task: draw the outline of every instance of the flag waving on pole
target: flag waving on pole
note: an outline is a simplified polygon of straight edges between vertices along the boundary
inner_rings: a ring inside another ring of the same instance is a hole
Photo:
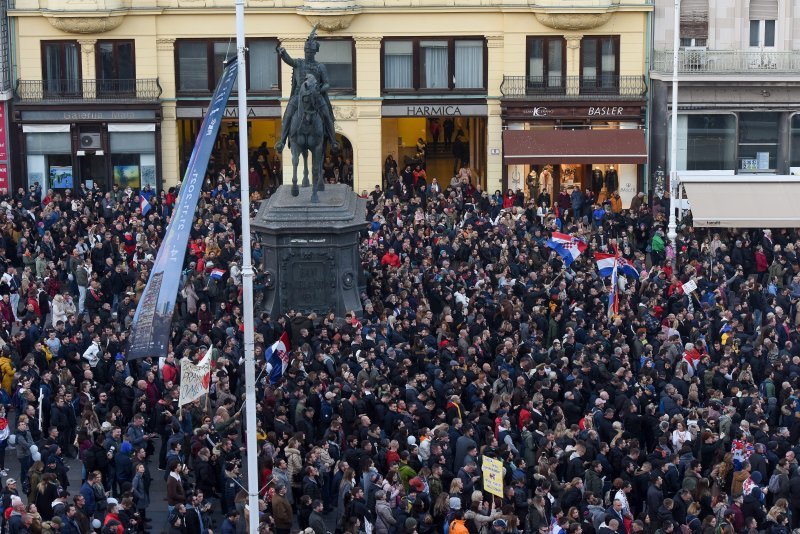
[[[616,264],[616,266],[621,274],[637,279],[639,279],[639,274],[635,267],[627,260],[618,254],[595,253],[594,255],[599,273],[603,277],[611,276]]]
[[[290,341],[287,332],[283,332],[279,339],[265,351],[265,359],[267,363],[267,371],[270,376],[270,383],[274,384],[279,381],[288,367],[289,363],[289,359]]]
[[[142,216],[146,216],[151,209],[151,205],[148,199],[140,192],[139,200],[140,208]]]
[[[579,257],[581,253],[586,250],[587,246],[586,242],[580,238],[557,232],[553,232],[550,239],[547,240],[546,245],[557,253],[563,259],[565,266],[569,267],[573,261]]]
[[[611,277],[611,289],[609,294],[608,311],[607,313],[609,318],[618,314],[619,303],[618,290],[618,271],[619,265],[615,260],[612,270]]]

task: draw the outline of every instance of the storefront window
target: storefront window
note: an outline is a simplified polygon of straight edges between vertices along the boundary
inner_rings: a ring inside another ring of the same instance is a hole
[[[736,123],[734,115],[730,114],[693,114],[680,117],[678,138],[682,137],[681,126],[685,128],[686,143],[685,170],[734,170]]]
[[[757,113],[739,113],[739,172],[767,171],[777,169],[778,126],[780,114],[772,112],[761,112]]]
[[[155,190],[155,132],[109,132],[113,182],[123,188],[130,187],[136,190],[141,188],[148,184]]]
[[[790,163],[790,167],[800,167],[800,115],[793,115],[791,121],[791,144]]]
[[[38,182],[45,190],[49,188],[74,188],[72,177],[71,141],[68,128],[66,132],[31,132],[25,133],[27,160],[28,184],[32,185]]]

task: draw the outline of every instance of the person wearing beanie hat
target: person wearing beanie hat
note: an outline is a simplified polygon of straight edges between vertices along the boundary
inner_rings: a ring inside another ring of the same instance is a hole
[[[450,497],[449,502],[449,506],[451,510],[461,510],[461,499],[458,497]]]

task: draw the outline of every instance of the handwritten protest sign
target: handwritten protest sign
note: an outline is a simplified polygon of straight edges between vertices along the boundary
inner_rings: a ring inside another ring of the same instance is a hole
[[[205,356],[196,364],[191,363],[186,357],[181,363],[180,393],[179,400],[179,406],[182,406],[200,398],[204,395],[208,393],[210,381],[211,361],[211,349],[209,349]]]
[[[499,460],[484,456],[482,466],[484,491],[501,498],[503,497],[503,463]]]

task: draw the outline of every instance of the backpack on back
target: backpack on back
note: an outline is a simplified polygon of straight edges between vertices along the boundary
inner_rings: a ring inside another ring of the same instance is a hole
[[[779,492],[780,486],[780,474],[773,474],[769,480],[768,486],[768,490],[770,494],[775,494]]]

